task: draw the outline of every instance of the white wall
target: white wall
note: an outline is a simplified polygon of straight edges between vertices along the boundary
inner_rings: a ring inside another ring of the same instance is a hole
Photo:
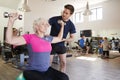
[[[103,8],[103,20],[101,21],[88,22],[88,18],[86,16],[85,18],[85,22],[83,23],[75,24],[76,26],[77,34],[76,32],[75,41],[77,41],[78,40],[80,32],[80,30],[88,29],[92,29],[94,33],[93,36],[105,36],[110,37],[114,36],[116,37],[120,37],[120,14],[119,16],[120,12],[120,0],[109,0],[103,3],[100,3],[96,5],[92,5],[91,8],[94,7],[98,6],[102,6]],[[64,5],[67,4],[66,0],[64,0],[61,4],[59,1],[51,2],[52,1],[46,0],[29,0],[28,6],[29,5],[31,9],[31,12],[24,13],[25,19],[24,17],[24,21],[18,21],[17,26],[24,26],[25,33],[27,31],[31,31],[29,32],[33,33],[32,24],[34,19],[35,20],[37,18],[42,17],[47,19],[52,16],[59,15],[60,15],[60,14],[62,10]],[[6,26],[7,20],[8,19],[3,18],[3,15],[2,15],[4,11],[11,11],[11,9],[7,9],[1,10],[0,8],[0,26],[1,24],[0,30],[0,34],[1,32],[0,36],[3,36],[3,27]],[[0,40],[2,40],[2,37],[0,37]],[[59,2],[59,6],[58,3],[58,2]],[[117,36],[116,34],[117,32]],[[64,4],[63,3],[64,1]]]
[[[53,2],[45,0],[46,1],[42,1],[37,0],[33,1],[29,1],[29,5],[31,9],[31,12],[25,13],[25,30],[27,31],[31,31],[29,32],[33,33],[32,27],[33,23],[34,20],[40,17],[47,19],[49,19],[51,16],[60,15],[63,8],[63,5],[57,5],[55,0],[55,3],[53,0]]]
[[[103,19],[102,21],[98,21],[88,22],[87,17],[85,17],[86,21],[83,23],[75,24],[77,29],[77,34],[78,34],[76,38],[77,39],[78,39],[80,32],[80,30],[88,29],[92,29],[94,33],[93,36],[97,36],[98,35],[103,36],[107,36],[111,37],[114,36],[110,34],[116,34],[114,33],[120,34],[120,14],[119,16],[120,12],[120,0],[110,0],[103,3],[100,3],[96,5],[94,5],[91,7],[102,6],[103,8]],[[35,1],[31,1],[29,2],[29,6],[33,6],[31,8],[32,11],[28,13],[25,13],[25,30],[28,31],[32,32],[32,26],[33,20],[39,17],[43,17],[48,19],[50,17],[54,15],[60,15],[61,10],[62,10],[64,5],[58,6],[53,2],[49,2],[41,1],[41,2],[37,0]],[[119,35],[114,35],[117,36]]]
[[[96,5],[94,5],[90,8],[98,6],[102,6],[103,8],[103,20],[98,21],[94,21],[90,22],[88,21],[88,17],[85,17],[85,21],[84,23],[80,23],[76,24],[76,26],[78,34],[80,34],[80,30],[91,29],[93,32],[93,36],[97,37],[98,36],[104,37],[105,36],[110,38],[114,36],[115,37],[117,38],[118,36],[120,39],[120,0],[110,0],[103,3],[100,3]],[[80,37],[77,35],[76,38],[77,39]]]
[[[0,0],[0,7],[7,7],[11,9],[17,9],[18,5],[19,4],[21,0]]]

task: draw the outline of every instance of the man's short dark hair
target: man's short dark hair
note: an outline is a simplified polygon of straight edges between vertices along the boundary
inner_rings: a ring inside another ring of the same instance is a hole
[[[73,5],[69,4],[68,4],[64,6],[64,8],[69,9],[71,12],[72,15],[74,13],[74,9]]]

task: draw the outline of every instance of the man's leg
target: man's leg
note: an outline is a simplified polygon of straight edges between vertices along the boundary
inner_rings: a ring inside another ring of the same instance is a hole
[[[120,46],[119,48],[119,54],[120,52]]]
[[[51,54],[50,57],[50,64],[52,65],[53,60],[53,56],[55,55]]]
[[[52,65],[54,55],[56,54],[56,49],[57,51],[56,46],[52,45],[52,50],[50,56],[50,64]]]
[[[65,73],[66,71],[66,53],[62,54],[59,54],[60,64],[60,71]]]
[[[86,46],[86,54],[90,53],[89,52],[89,46]]]
[[[60,70],[61,72],[65,72],[66,70],[66,47],[64,46],[55,46],[54,53],[55,51],[58,55],[60,60]]]

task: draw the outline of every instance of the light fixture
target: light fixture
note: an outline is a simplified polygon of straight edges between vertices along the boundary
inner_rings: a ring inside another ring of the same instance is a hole
[[[23,0],[23,2],[18,9],[19,10],[25,12],[30,12],[31,11],[27,3],[28,3],[28,0]]]
[[[92,13],[89,8],[89,4],[87,0],[86,8],[83,14],[84,16],[88,16],[92,14]]]

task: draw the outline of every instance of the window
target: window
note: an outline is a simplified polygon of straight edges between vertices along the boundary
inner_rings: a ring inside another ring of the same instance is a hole
[[[80,12],[76,12],[78,13],[75,13],[75,21],[76,23],[80,22]]]
[[[100,6],[99,8],[91,9],[92,15],[89,16],[89,21],[102,20],[103,17],[102,12],[102,8]]]
[[[74,16],[74,19],[73,19],[75,23],[83,22],[83,12],[76,12]]]
[[[92,15],[91,14],[89,18],[91,21],[96,20],[96,9],[92,9],[92,11],[91,9]]]
[[[102,13],[102,8],[98,8],[97,11],[97,19],[100,20],[103,18]]]

